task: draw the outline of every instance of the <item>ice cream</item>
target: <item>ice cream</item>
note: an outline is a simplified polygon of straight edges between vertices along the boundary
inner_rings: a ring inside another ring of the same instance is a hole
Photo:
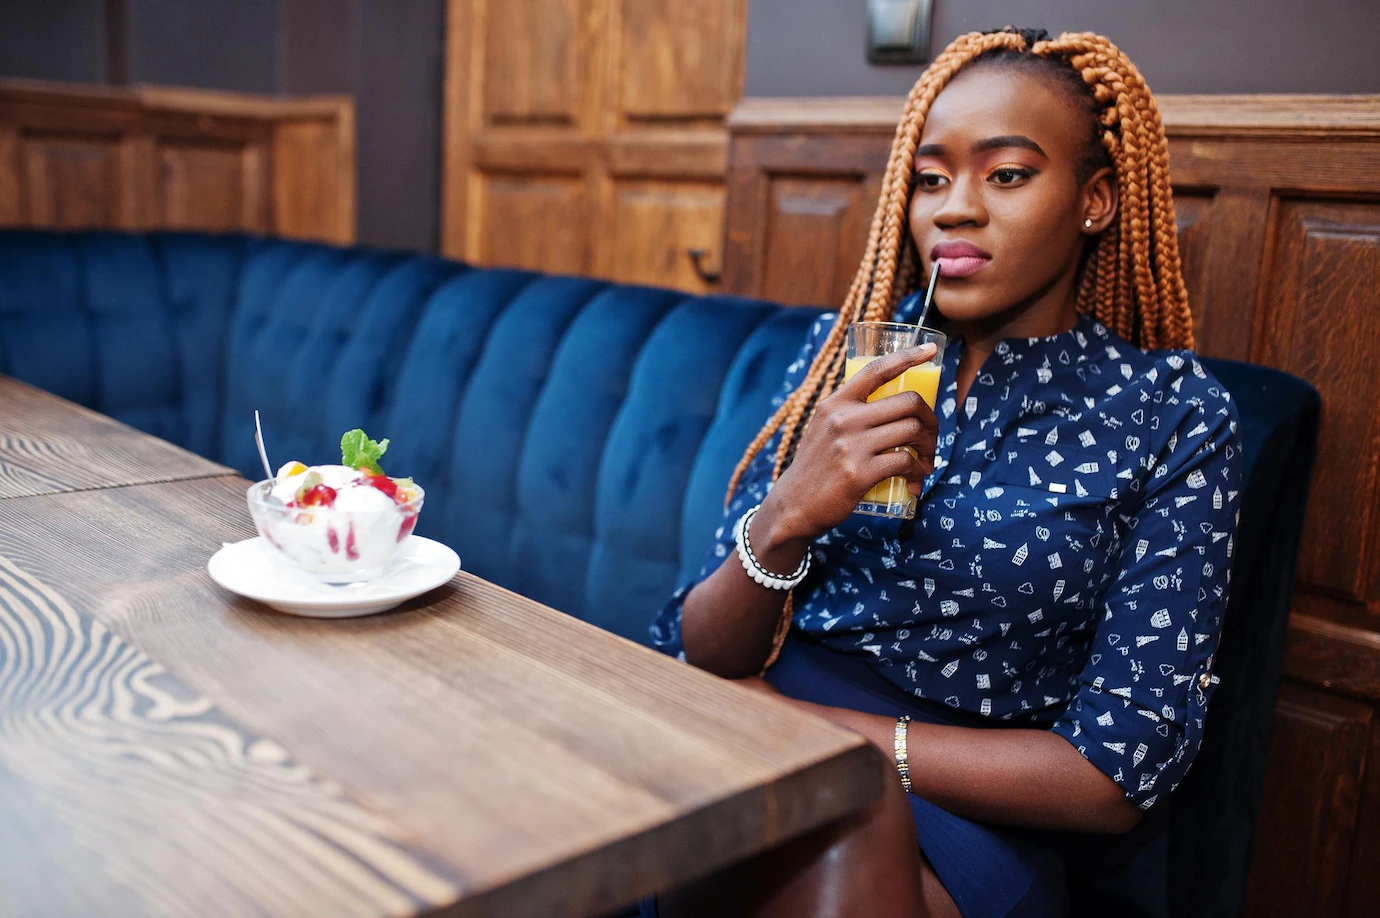
[[[249,493],[250,508],[260,534],[295,567],[328,582],[353,582],[378,576],[399,545],[413,531],[424,493],[409,479],[395,479],[383,474],[376,461],[388,445],[386,440],[379,444],[364,438],[362,432],[352,431],[342,443],[344,459],[357,464],[307,466],[294,460],[281,467],[275,477],[254,486]],[[356,433],[373,451],[352,451],[347,444]]]

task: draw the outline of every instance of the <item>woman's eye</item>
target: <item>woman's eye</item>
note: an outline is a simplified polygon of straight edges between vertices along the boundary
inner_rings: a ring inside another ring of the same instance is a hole
[[[995,184],[1008,186],[1018,184],[1034,175],[1034,170],[1020,167],[1002,167],[994,171],[988,179]]]
[[[941,174],[933,172],[921,172],[916,174],[916,182],[918,187],[922,188],[931,189],[940,187],[948,181],[947,177]]]

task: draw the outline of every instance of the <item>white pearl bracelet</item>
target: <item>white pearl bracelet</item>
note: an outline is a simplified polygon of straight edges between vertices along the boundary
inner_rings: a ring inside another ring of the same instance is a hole
[[[751,520],[760,508],[760,504],[746,511],[735,524],[733,536],[737,546],[737,554],[747,574],[757,583],[767,588],[775,590],[790,590],[800,584],[808,573],[810,566],[810,552],[807,550],[798,568],[790,576],[782,577],[768,571],[759,563],[751,549],[748,528]]]

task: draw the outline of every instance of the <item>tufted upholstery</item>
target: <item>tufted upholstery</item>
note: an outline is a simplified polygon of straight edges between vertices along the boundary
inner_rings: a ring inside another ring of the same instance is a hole
[[[237,236],[76,234],[0,231],[0,369],[235,468],[247,476],[261,476],[250,421],[258,407],[273,460],[337,461],[339,435],[353,426],[392,440],[385,468],[417,479],[429,493],[418,531],[454,546],[470,571],[635,640],[645,640],[647,622],[681,575],[693,569],[719,517],[724,483],[817,311],[505,270],[481,270],[433,258]]]
[[[429,491],[418,532],[452,544],[470,571],[625,636],[645,641],[648,620],[677,582],[693,573],[720,517],[724,485],[817,311],[505,270],[484,270],[426,257],[237,236],[77,234],[0,231],[0,372],[18,377],[257,477],[251,413],[260,408],[274,460],[336,461],[340,432],[357,426],[393,440],[385,465],[393,474],[412,475]],[[1207,365],[1237,397],[1244,429],[1246,487],[1236,576],[1218,668],[1222,678],[1198,764],[1170,805],[1126,839],[1089,841],[1076,897],[1087,914],[1232,915],[1239,911],[1266,751],[1318,411],[1317,393],[1294,378],[1262,368],[1210,360]]]

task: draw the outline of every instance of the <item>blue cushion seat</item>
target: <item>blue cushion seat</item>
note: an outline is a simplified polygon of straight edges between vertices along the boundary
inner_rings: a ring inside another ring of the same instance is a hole
[[[416,479],[429,494],[417,532],[451,544],[472,573],[644,643],[649,620],[677,583],[693,575],[719,521],[726,482],[819,310],[465,265],[430,257],[234,235],[75,233],[0,230],[0,370],[228,465],[251,479],[261,474],[252,435],[253,411],[259,409],[274,461],[335,462],[341,433],[355,426],[392,441],[384,468]],[[1301,381],[1264,368],[1207,359],[1206,365],[1237,399],[1243,425],[1245,485],[1237,568],[1217,670],[1222,679],[1198,762],[1172,802],[1125,840],[1092,840],[1075,899],[1085,913],[1232,914],[1239,911],[1265,757],[1319,407],[1317,393]]]

